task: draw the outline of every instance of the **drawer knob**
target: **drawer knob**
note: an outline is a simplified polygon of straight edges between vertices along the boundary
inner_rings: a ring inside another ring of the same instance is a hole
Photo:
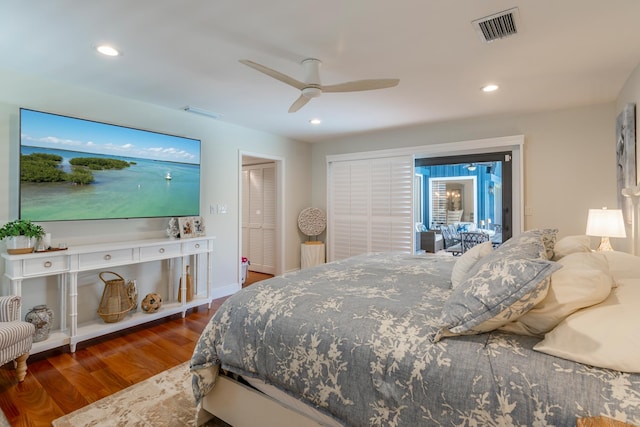
[[[200,248],[200,244],[195,244],[195,248],[198,249]]]
[[[44,263],[44,267],[47,268],[53,267],[52,266],[52,262],[50,261],[45,261]]]
[[[112,258],[110,254],[106,254],[104,257],[104,259],[108,261],[108,260],[112,260],[110,259]]]
[[[160,248],[159,250],[159,254],[160,252],[161,254],[165,252],[165,249],[164,248]]]

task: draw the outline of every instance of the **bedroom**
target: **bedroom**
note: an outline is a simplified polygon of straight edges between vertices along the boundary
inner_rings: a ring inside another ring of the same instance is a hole
[[[307,143],[272,132],[262,131],[184,113],[178,105],[168,108],[116,92],[112,94],[11,69],[8,64],[1,63],[0,126],[2,133],[0,144],[0,169],[4,175],[0,185],[0,218],[3,222],[16,216],[16,171],[17,109],[22,106],[63,114],[200,138],[206,143],[203,153],[207,167],[203,172],[202,204],[208,232],[216,237],[213,286],[219,296],[227,294],[237,286],[239,278],[237,259],[240,252],[238,208],[240,204],[238,193],[239,152],[284,160],[286,181],[283,185],[286,198],[285,224],[282,231],[282,255],[280,271],[292,271],[299,267],[299,245],[301,238],[294,221],[300,210],[308,206],[326,207],[326,155],[464,141],[500,136],[525,135],[524,229],[557,226],[563,235],[584,233],[587,208],[617,205],[616,195],[614,138],[616,117],[626,103],[640,101],[640,77],[638,49],[631,37],[622,48],[633,67],[626,66],[624,77],[616,76],[617,90],[611,95],[593,102],[496,114],[489,111],[479,116],[453,119],[347,136],[336,136],[321,143]],[[64,239],[69,245],[145,238],[164,233],[164,221],[129,220],[125,221],[75,224],[52,224],[49,228],[55,239]],[[227,215],[210,214],[208,207],[213,204],[226,204],[230,209]],[[285,111],[291,101],[286,91],[280,99]],[[265,78],[261,84],[270,88],[278,84]],[[512,7],[511,3],[497,2],[500,10]],[[330,103],[335,97],[328,95],[317,101]],[[614,241],[614,246],[624,249],[625,241]],[[349,78],[367,78],[366,73],[357,73]],[[635,10],[632,2],[622,2],[624,6]],[[252,78],[251,70],[239,71]],[[290,61],[292,70],[296,70],[294,61]]]

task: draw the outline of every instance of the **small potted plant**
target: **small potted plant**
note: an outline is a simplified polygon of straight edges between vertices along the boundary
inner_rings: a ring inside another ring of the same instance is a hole
[[[29,220],[23,219],[17,219],[19,220],[10,221],[0,228],[0,240],[4,240],[9,254],[21,254],[33,252],[37,240],[45,235],[44,227],[33,223]]]

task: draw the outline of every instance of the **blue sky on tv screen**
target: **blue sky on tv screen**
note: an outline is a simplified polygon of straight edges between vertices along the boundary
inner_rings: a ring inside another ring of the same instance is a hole
[[[86,120],[24,109],[21,109],[21,145],[36,147],[92,153],[111,156],[139,158],[193,164],[200,164],[200,141],[193,139]]]

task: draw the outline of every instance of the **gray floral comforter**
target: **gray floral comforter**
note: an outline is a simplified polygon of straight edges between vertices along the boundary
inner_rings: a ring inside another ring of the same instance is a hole
[[[640,426],[640,375],[594,368],[532,351],[538,339],[495,332],[479,335],[447,338],[434,344],[431,340],[437,331],[441,308],[450,292],[450,276],[455,259],[451,257],[371,254],[310,268],[255,284],[230,297],[216,313],[200,338],[191,361],[196,402],[213,387],[218,367],[233,373],[262,379],[351,426],[574,426],[577,417],[605,415]]]

